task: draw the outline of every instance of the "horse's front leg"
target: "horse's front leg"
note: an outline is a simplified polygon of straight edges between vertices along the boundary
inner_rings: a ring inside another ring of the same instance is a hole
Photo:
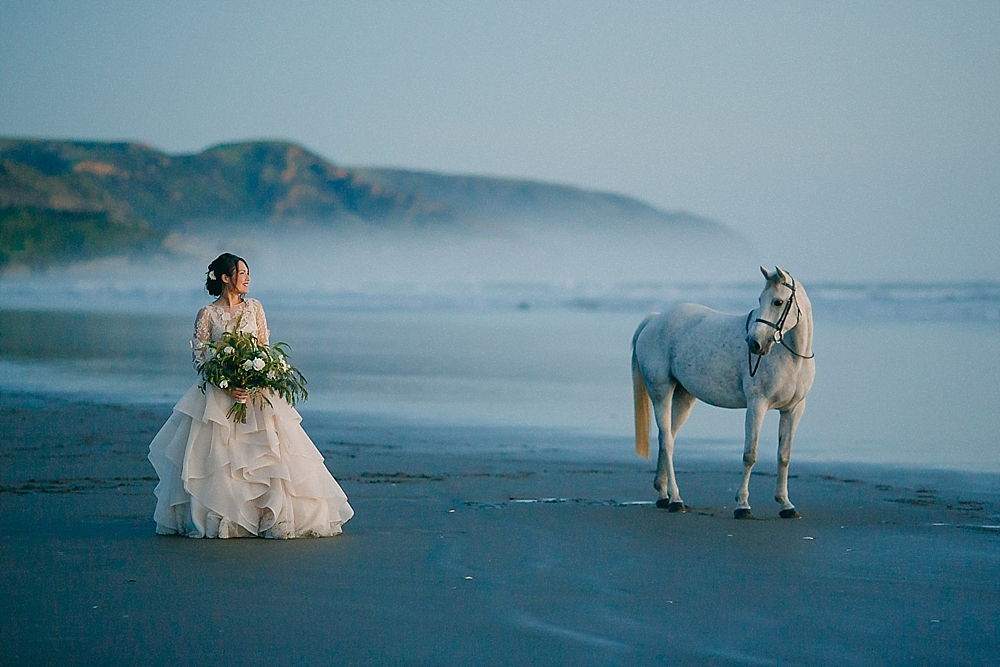
[[[802,400],[791,410],[780,412],[776,491],[774,498],[782,507],[780,514],[781,518],[802,518],[789,499],[787,486],[792,440],[798,423],[804,411],[806,401]]]
[[[746,410],[745,429],[745,444],[743,458],[744,472],[741,486],[736,497],[737,505],[734,511],[734,517],[738,519],[753,519],[749,502],[749,484],[752,470],[757,458],[758,443],[759,435],[767,409],[765,401],[758,400],[749,403]]]
[[[658,429],[658,454],[657,471],[653,487],[660,493],[656,505],[660,508],[665,508],[672,512],[682,512],[687,510],[680,496],[673,463],[674,437],[672,425],[672,400],[676,385],[672,385],[665,391],[664,395],[653,401],[655,418]]]

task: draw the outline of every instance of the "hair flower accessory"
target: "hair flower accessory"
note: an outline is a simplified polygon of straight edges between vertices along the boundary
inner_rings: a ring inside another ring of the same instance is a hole
[[[210,270],[208,274],[208,278],[213,281],[216,280],[216,276],[214,270]]]

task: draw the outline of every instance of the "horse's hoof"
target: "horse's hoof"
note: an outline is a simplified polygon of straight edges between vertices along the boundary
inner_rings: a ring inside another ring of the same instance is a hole
[[[740,520],[750,520],[754,519],[754,518],[749,508],[737,508],[734,512],[734,518]]]
[[[798,513],[795,508],[790,508],[781,510],[779,514],[780,518],[787,519],[799,519],[803,517]]]
[[[656,507],[662,509],[666,509],[670,512],[675,513],[683,513],[687,511],[686,505],[680,501],[672,501],[668,498],[661,498],[656,501]]]

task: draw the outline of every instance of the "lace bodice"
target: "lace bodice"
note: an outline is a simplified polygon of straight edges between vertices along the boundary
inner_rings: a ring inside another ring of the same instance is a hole
[[[247,298],[235,306],[227,307],[210,304],[200,309],[195,320],[194,337],[192,341],[193,361],[196,367],[204,361],[206,352],[205,343],[217,341],[226,330],[231,330],[239,319],[239,330],[254,334],[259,342],[269,345],[269,332],[263,307],[257,299]]]

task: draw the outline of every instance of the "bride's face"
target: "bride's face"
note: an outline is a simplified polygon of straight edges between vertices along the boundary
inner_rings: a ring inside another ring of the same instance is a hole
[[[249,290],[250,278],[249,270],[247,266],[243,261],[239,261],[234,276],[223,276],[224,283],[234,292],[241,295],[247,294]]]

